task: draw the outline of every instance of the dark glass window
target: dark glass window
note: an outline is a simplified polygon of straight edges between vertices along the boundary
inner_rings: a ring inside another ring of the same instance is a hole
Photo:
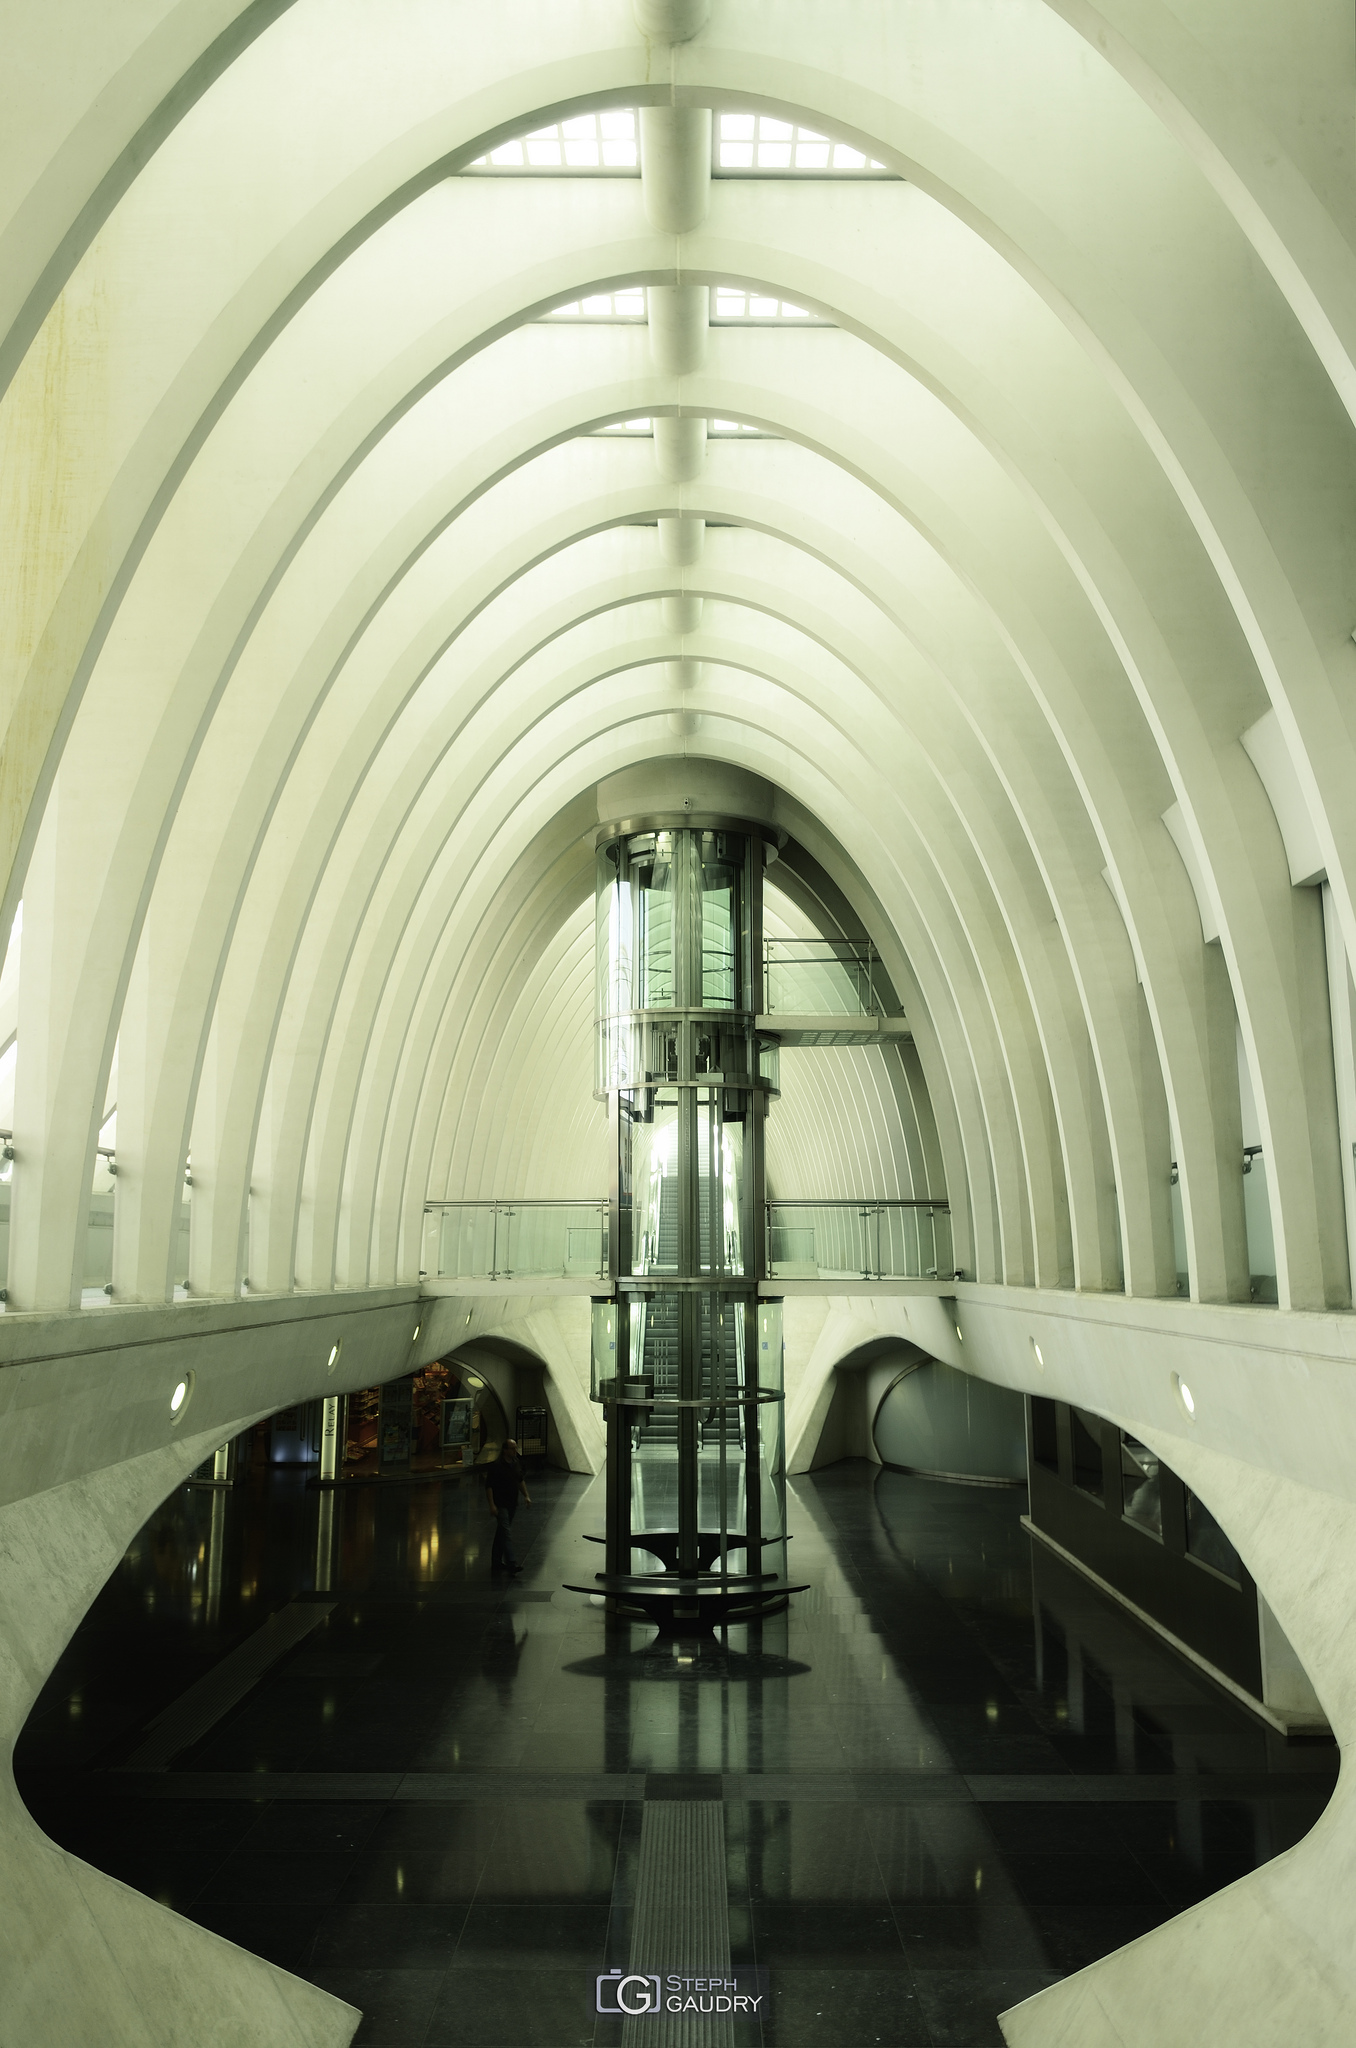
[[[1187,1488],[1185,1495],[1186,1503],[1186,1548],[1188,1554],[1238,1585],[1242,1584],[1242,1565],[1237,1552],[1212,1514],[1202,1501]]]
[[[1059,1467],[1056,1403],[1052,1399],[1033,1396],[1031,1401],[1032,1451],[1034,1462],[1057,1474]]]
[[[1103,1466],[1101,1442],[1101,1418],[1077,1408],[1070,1408],[1073,1458],[1073,1480],[1076,1487],[1100,1500],[1104,1499]]]
[[[1126,1519],[1161,1539],[1162,1535],[1162,1511],[1159,1460],[1156,1453],[1127,1433],[1121,1432],[1122,1511]]]

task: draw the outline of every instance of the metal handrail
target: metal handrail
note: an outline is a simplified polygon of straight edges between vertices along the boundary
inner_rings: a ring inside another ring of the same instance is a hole
[[[948,1198],[918,1197],[852,1197],[765,1199],[770,1271],[779,1279],[794,1275],[801,1260],[819,1274],[846,1276],[855,1271],[862,1279],[951,1277],[951,1212]],[[905,1228],[909,1216],[916,1218],[916,1229]],[[888,1219],[898,1216],[898,1228]]]
[[[765,1208],[810,1208],[821,1209],[834,1208],[862,1210],[888,1208],[919,1208],[949,1213],[949,1198],[782,1198],[768,1197],[765,1203]]]
[[[786,947],[825,948],[825,957],[849,959],[856,958],[866,959],[878,957],[874,943],[869,940],[856,941],[815,938],[775,937],[765,937],[764,942],[765,955],[770,955],[773,948]]]
[[[426,1213],[438,1208],[479,1208],[496,1210],[539,1207],[552,1208],[564,1208],[571,1207],[603,1210],[608,1207],[608,1198],[426,1198],[423,1206]]]

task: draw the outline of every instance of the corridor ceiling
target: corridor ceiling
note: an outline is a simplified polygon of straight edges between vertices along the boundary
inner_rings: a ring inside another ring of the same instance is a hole
[[[785,1102],[787,1172],[953,1201],[959,1261],[974,1278],[1159,1294],[1248,1298],[1243,1144],[1259,1142],[1282,1304],[1349,1302],[1349,978],[1356,865],[1356,285],[1351,8],[1297,0],[710,0],[284,0],[12,5],[5,35],[20,89],[0,145],[1,421],[4,930],[22,906],[0,1004],[15,1063],[10,1307],[78,1304],[90,1178],[102,1129],[117,1153],[114,1299],[167,1300],[190,1167],[193,1294],[360,1286],[415,1275],[425,1195],[601,1192],[600,1112],[590,1095],[592,833],[601,778],[673,756],[738,765],[775,786],[780,824],[877,943],[913,1034],[910,1055],[797,1055],[802,1107]]]

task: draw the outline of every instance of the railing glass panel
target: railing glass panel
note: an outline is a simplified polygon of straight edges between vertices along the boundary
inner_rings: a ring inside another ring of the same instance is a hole
[[[785,1279],[954,1278],[954,1266],[949,1208],[939,1201],[865,1200],[775,1201],[767,1203],[768,1266],[771,1277]]]
[[[878,1014],[880,1007],[877,983],[878,957],[871,943],[812,939],[766,939],[764,945],[766,1013],[861,1016]]]
[[[114,1208],[117,1167],[108,1151],[101,1149],[95,1155],[87,1217],[82,1279],[82,1300],[85,1306],[97,1306],[112,1297]]]
[[[430,1203],[425,1207],[423,1273],[428,1278],[490,1279],[557,1278],[606,1279],[608,1271],[608,1204],[602,1200],[528,1201]]]

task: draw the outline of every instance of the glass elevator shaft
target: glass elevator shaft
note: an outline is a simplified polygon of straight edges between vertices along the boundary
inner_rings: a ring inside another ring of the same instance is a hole
[[[593,1302],[593,1397],[605,1407],[607,1432],[607,1581],[631,1577],[634,1552],[707,1595],[724,1586],[731,1615],[741,1600],[756,1612],[777,1596],[784,1524],[781,1304],[758,1296],[765,1275],[764,1122],[777,1082],[776,1047],[758,1040],[764,835],[755,824],[657,819],[602,832],[596,857],[597,1093],[608,1102],[611,1137],[610,1291]]]

